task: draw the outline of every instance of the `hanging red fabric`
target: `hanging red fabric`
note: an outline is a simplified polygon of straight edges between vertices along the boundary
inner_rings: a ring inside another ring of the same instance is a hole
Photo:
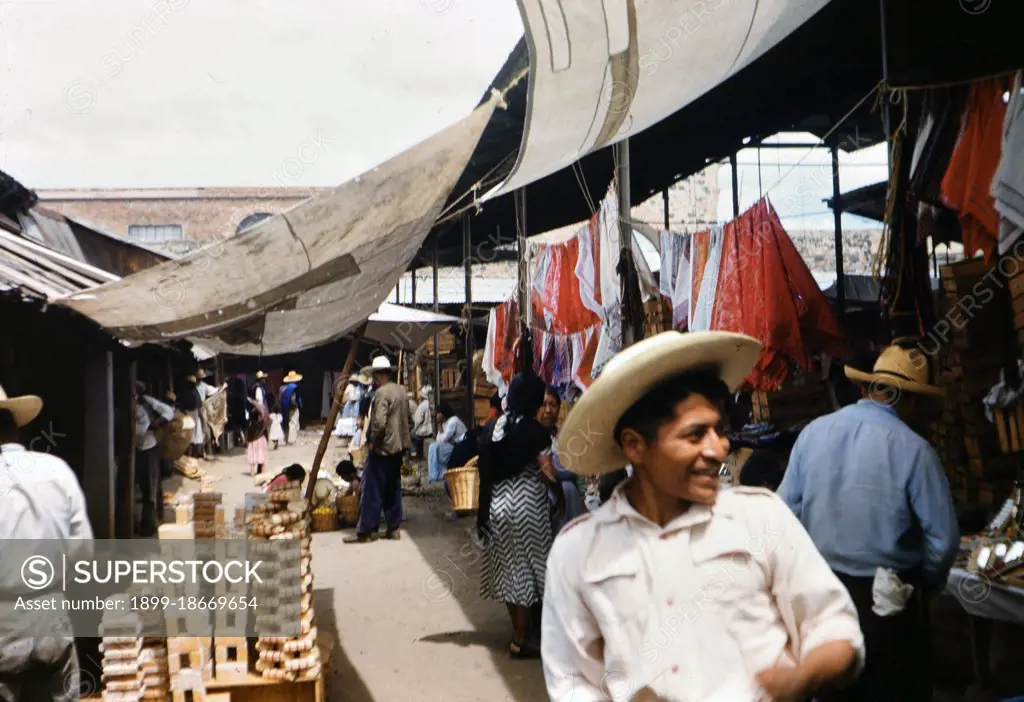
[[[1002,96],[1012,88],[1012,79],[1008,76],[977,81],[972,85],[963,118],[961,132],[941,185],[942,199],[949,208],[959,213],[965,255],[969,258],[982,251],[986,262],[991,262],[996,250],[999,227],[999,218],[990,189],[1001,158],[1003,125],[1006,109]]]
[[[762,342],[764,350],[746,382],[747,388],[762,391],[777,390],[790,373],[790,365],[794,363],[806,371],[811,371],[811,355],[822,351],[836,357],[845,353],[845,342],[828,300],[821,291],[767,199],[763,198],[753,207],[725,226],[722,255],[711,325],[711,329],[744,333]]]

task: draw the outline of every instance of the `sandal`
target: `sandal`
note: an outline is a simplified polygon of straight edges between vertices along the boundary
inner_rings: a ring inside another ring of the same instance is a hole
[[[540,650],[534,646],[528,643],[519,643],[512,641],[509,648],[509,656],[513,659],[534,659],[540,657]]]
[[[374,533],[370,533],[366,534],[357,534],[343,538],[343,543],[347,544],[364,543],[368,543],[376,540],[378,536]]]
[[[395,529],[385,532],[384,538],[388,540],[400,540],[400,529]]]

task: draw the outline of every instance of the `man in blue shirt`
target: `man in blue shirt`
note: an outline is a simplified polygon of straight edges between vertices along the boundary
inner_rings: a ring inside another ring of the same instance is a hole
[[[934,398],[945,392],[929,382],[929,360],[917,350],[891,346],[883,351],[870,374],[846,366],[846,376],[862,385],[863,400],[812,422],[800,435],[792,452],[788,470],[778,492],[807,530],[822,555],[847,588],[857,606],[866,646],[866,666],[860,681],[839,699],[907,702],[932,699],[928,663],[929,641],[925,597],[942,592],[959,545],[959,530],[947,479],[936,452],[910,427],[925,422],[934,408]],[[902,610],[882,616],[873,611],[879,602],[874,593],[877,570],[889,570],[914,589]]]

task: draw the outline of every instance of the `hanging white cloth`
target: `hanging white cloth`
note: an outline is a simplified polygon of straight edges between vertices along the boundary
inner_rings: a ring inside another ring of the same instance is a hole
[[[1005,116],[1001,160],[993,181],[991,193],[995,199],[995,206],[1000,216],[998,248],[1000,254],[1004,254],[1017,240],[1024,229],[1024,94],[1022,94],[1022,78],[1024,72],[1018,72],[1015,78]]]
[[[497,326],[497,318],[496,311],[493,307],[489,313],[487,334],[482,363],[482,369],[487,382],[498,388],[500,394],[504,394],[505,388],[505,382],[500,371],[495,367],[494,358],[496,346]]]
[[[707,262],[704,271],[698,296],[694,302],[689,327],[691,331],[710,331],[722,254],[724,235],[722,227],[716,227],[710,231],[710,243]]]
[[[691,243],[691,236],[687,234],[682,236],[676,264],[676,273],[672,291],[670,295],[673,311],[673,329],[680,330],[689,326],[689,317],[690,299],[692,291],[691,284],[691,265],[690,261]]]
[[[600,249],[595,249],[595,237],[589,222],[578,232],[579,244],[579,255],[575,269],[576,276],[579,282],[580,296],[583,305],[589,310],[599,315],[603,315],[603,307],[601,303],[601,296],[598,288],[599,274],[599,264],[596,259],[599,254]]]

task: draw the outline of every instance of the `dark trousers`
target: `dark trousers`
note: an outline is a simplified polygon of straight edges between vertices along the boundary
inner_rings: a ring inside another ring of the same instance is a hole
[[[370,452],[362,481],[360,504],[360,513],[357,533],[362,535],[376,532],[380,524],[382,507],[389,532],[399,528],[402,517],[401,472],[403,455],[385,456]]]
[[[0,671],[0,702],[76,702],[80,699],[81,685],[80,672],[76,650],[72,643],[57,661],[51,664],[32,662],[27,665],[25,669],[13,674]],[[0,659],[0,669],[4,668],[4,662]]]
[[[163,516],[163,500],[160,467],[157,447],[144,451],[140,450],[136,452],[135,469],[136,483],[139,487],[141,494],[141,511],[140,535],[150,536],[156,533]]]
[[[835,573],[849,592],[856,607],[865,641],[866,656],[865,667],[861,677],[851,686],[838,692],[817,696],[821,702],[925,702],[932,699],[931,673],[930,669],[931,645],[926,602],[920,589],[916,587],[905,609],[897,615],[882,617],[873,613],[873,578],[852,577],[841,573]],[[914,578],[904,581],[914,584]]]

